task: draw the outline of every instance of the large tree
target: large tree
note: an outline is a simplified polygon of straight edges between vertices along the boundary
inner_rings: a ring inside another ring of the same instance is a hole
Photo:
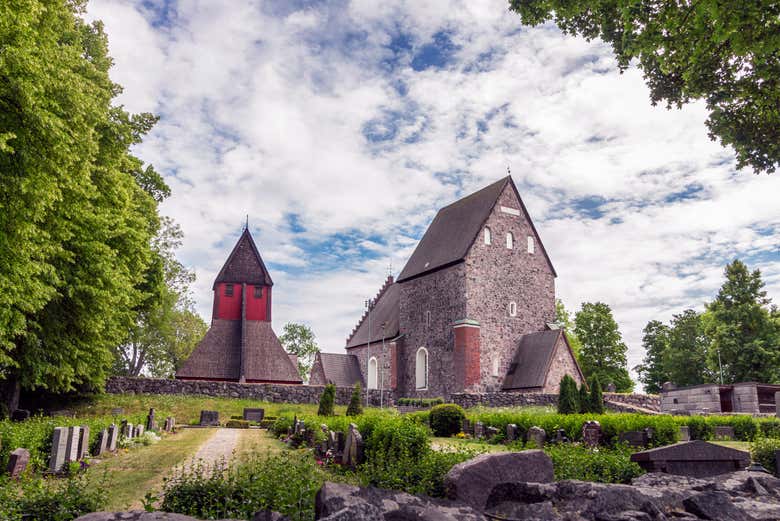
[[[595,375],[603,384],[614,383],[618,392],[630,392],[633,388],[633,382],[628,374],[626,353],[627,347],[623,340],[617,324],[608,305],[600,302],[592,303],[582,303],[582,309],[575,314],[575,333],[582,344],[580,356],[581,367],[587,380]]]
[[[562,328],[578,362],[579,362],[581,347],[581,343],[574,330],[574,324],[570,314],[560,299],[556,299],[555,303],[556,321],[557,325]]]
[[[296,355],[298,360],[298,370],[301,377],[304,381],[308,381],[309,374],[314,360],[315,354],[320,351],[312,330],[309,326],[292,322],[284,325],[283,332],[279,339],[281,343],[287,352]]]
[[[644,327],[642,344],[645,351],[645,356],[642,363],[635,367],[639,381],[643,384],[645,392],[654,394],[659,393],[664,382],[668,381],[668,375],[665,369],[663,355],[669,344],[669,338],[670,334],[669,327],[657,320],[652,320]]]
[[[159,226],[157,202],[169,192],[160,176],[128,152],[157,121],[151,114],[131,116],[111,101],[122,89],[110,81],[108,72],[112,62],[107,53],[107,39],[100,23],[88,24],[82,20],[84,1],[6,0],[0,3],[0,205],[0,370],[6,406],[17,406],[20,388],[46,388],[53,392],[68,391],[80,385],[101,385],[112,363],[111,348],[122,341],[148,295],[150,272],[155,270],[151,241]]]
[[[668,108],[681,106],[693,100],[704,100],[710,113],[706,122],[710,138],[735,148],[738,168],[749,166],[757,172],[773,172],[780,162],[780,40],[780,4],[775,0],[738,1],[706,0],[639,0],[630,2],[614,0],[510,0],[510,8],[519,14],[524,24],[537,25],[552,19],[564,33],[582,36],[588,40],[598,38],[611,45],[621,72],[633,62],[643,71],[652,104],[665,103]]]
[[[674,315],[671,322],[668,346],[663,354],[665,371],[668,380],[679,386],[688,386],[711,382],[713,377],[707,363],[708,352],[710,347],[710,340],[704,331],[702,315],[693,310],[689,309],[682,313]]]
[[[769,308],[770,299],[766,296],[760,270],[750,272],[745,264],[739,260],[735,260],[725,267],[725,280],[713,302],[708,305],[704,321],[704,330],[712,342],[709,354],[709,364],[714,372],[721,373],[724,384],[743,381],[780,382],[780,333],[775,310]]]

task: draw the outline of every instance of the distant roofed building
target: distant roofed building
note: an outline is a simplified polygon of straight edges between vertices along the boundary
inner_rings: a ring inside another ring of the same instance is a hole
[[[244,383],[277,383],[298,384],[302,382],[292,355],[287,354],[271,327],[273,282],[248,229],[246,227],[216,278],[213,287],[214,295],[211,328],[176,374],[176,379],[191,380],[233,381]]]

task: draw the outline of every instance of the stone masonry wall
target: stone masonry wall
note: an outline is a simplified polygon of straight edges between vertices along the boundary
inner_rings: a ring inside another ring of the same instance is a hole
[[[465,318],[466,309],[465,298],[465,271],[464,264],[460,263],[424,276],[401,283],[399,324],[401,332],[404,336],[399,355],[398,390],[401,397],[427,397],[448,396],[459,389],[455,389],[454,364],[453,356],[454,348],[454,333],[452,325],[455,321]],[[424,390],[417,390],[415,379],[416,353],[421,346],[428,350],[428,387]],[[430,323],[426,318],[430,312]]]
[[[253,399],[278,403],[318,403],[325,386],[307,385],[259,384],[241,384],[233,382],[196,381],[184,380],[120,377],[111,377],[106,384],[106,392],[110,394],[174,394]],[[348,405],[353,391],[351,387],[338,387],[336,391],[336,404]],[[384,406],[391,406],[395,401],[394,393],[385,390],[383,400]],[[370,405],[380,406],[380,394],[378,390],[374,390],[370,392]]]
[[[636,406],[651,410],[660,411],[661,405],[661,397],[657,395],[612,393],[604,392],[603,396],[605,400]]]
[[[557,406],[557,394],[541,393],[496,392],[488,392],[486,393],[460,393],[452,394],[450,398],[452,402],[457,404],[465,408],[469,408],[478,406],[495,407],[538,406]]]
[[[555,299],[554,275],[543,253],[539,237],[533,231],[511,186],[508,184],[486,222],[491,231],[492,241],[490,245],[484,243],[484,227],[465,258],[467,291],[466,318],[478,321],[481,327],[481,384],[467,390],[476,392],[500,390],[504,378],[516,351],[519,338],[524,334],[543,330],[546,323],[554,321],[555,315],[554,303]],[[509,231],[514,235],[513,249],[506,247],[506,235]],[[534,240],[534,253],[528,253],[527,239],[530,235]],[[509,302],[515,302],[517,306],[516,317],[509,314]],[[502,211],[501,207],[519,211],[520,216]]]
[[[548,372],[545,385],[541,392],[558,394],[561,380],[566,373],[573,377],[579,387],[582,383],[582,379],[578,370],[572,354],[566,344],[563,335],[561,335],[556,345],[552,363]]]
[[[719,386],[715,384],[710,385],[704,385],[682,389],[678,389],[662,392],[661,399],[661,410],[664,412],[685,411],[689,412],[707,410],[714,413],[720,412],[720,403]]]

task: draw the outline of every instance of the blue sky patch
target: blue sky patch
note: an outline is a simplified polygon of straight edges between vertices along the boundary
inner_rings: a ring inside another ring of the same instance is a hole
[[[426,44],[419,48],[411,62],[412,69],[418,72],[431,68],[440,69],[444,68],[454,61],[454,55],[458,48],[452,41],[449,32],[445,31],[439,31],[433,35],[432,42]]]

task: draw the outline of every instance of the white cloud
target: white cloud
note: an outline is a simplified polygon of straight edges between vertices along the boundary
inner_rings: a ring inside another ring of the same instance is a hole
[[[717,291],[724,263],[734,257],[759,258],[771,295],[780,296],[780,256],[775,238],[780,222],[776,201],[780,177],[735,173],[731,152],[706,138],[704,106],[695,103],[677,111],[651,106],[639,70],[618,74],[608,46],[562,35],[553,26],[523,27],[502,1],[377,2],[323,3],[296,10],[292,3],[192,1],[169,2],[167,15],[129,0],[92,0],[88,15],[104,20],[116,66],[111,75],[126,89],[119,99],[130,111],[157,111],[162,120],[136,152],[166,175],[174,194],[162,207],[181,224],[186,238],[179,257],[197,271],[196,297],[202,315],[211,313],[211,281],[236,239],[246,214],[275,280],[275,328],[290,320],[311,323],[326,350],[338,351],[361,312],[362,302],[381,285],[389,262],[399,271],[437,208],[504,175],[508,164],[559,274],[557,291],[571,309],[583,301],[603,300],[612,306],[630,348],[630,365],[641,361],[641,330],[649,319],[666,319],[688,307],[698,308]],[[442,66],[414,72],[412,55],[444,33],[452,43],[451,55]],[[578,204],[601,196],[603,204],[589,215]],[[370,144],[363,133],[368,129],[389,139]],[[389,45],[400,38],[412,47],[411,51]]]

